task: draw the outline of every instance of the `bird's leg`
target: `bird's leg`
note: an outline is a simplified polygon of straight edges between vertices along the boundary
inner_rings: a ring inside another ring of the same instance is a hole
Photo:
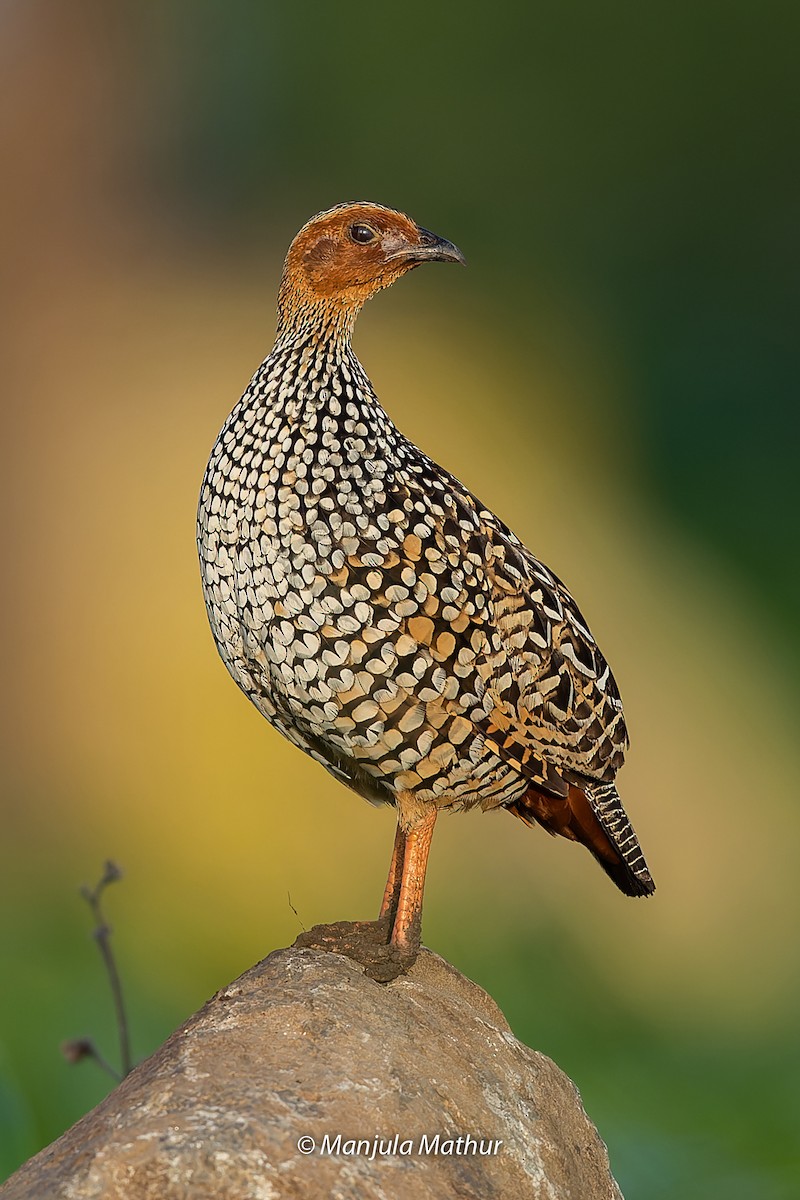
[[[390,944],[407,954],[416,955],[420,944],[423,894],[429,849],[438,812],[436,806],[431,806],[403,834],[402,862],[391,934]],[[396,874],[400,833],[397,834],[392,867]],[[395,891],[391,871],[386,893],[392,883],[392,897]]]
[[[399,897],[400,885],[406,842],[406,835],[399,821],[398,821],[389,873],[378,919],[382,920],[388,917],[390,926],[394,919]]]
[[[401,799],[399,817],[389,874],[378,921],[369,922],[339,922],[333,925],[320,925],[300,934],[294,944],[299,947],[320,949],[347,955],[362,965],[369,977],[386,984],[410,968],[416,959],[420,946],[423,892],[428,855],[438,810],[434,804],[416,801],[410,796]]]

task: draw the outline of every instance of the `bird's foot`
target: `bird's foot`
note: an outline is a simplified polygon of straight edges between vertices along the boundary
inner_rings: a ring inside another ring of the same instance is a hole
[[[402,949],[389,941],[391,930],[389,916],[375,921],[347,922],[343,921],[327,925],[317,925],[299,935],[294,944],[297,948],[312,948],[345,955],[363,967],[366,975],[380,983],[387,983],[408,971],[417,958],[418,949]]]

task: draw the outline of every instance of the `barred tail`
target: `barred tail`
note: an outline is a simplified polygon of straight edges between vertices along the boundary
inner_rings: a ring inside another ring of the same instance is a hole
[[[652,894],[655,888],[635,832],[623,807],[614,784],[581,779],[580,783],[570,782],[566,795],[558,796],[533,788],[509,805],[509,809],[529,825],[536,821],[550,832],[577,841],[586,846],[604,870],[624,894],[631,896],[644,896]]]
[[[615,785],[611,783],[592,783],[585,786],[583,790],[593,813],[618,855],[618,861],[614,864],[595,854],[602,867],[626,895],[643,896],[653,894],[655,887],[634,829],[623,807]]]

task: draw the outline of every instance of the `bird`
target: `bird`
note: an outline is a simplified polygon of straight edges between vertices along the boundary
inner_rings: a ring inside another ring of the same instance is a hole
[[[397,823],[390,868],[378,919],[379,941],[404,971],[419,953],[426,868],[435,823],[441,810],[506,809],[524,822],[584,845],[625,896],[647,896],[655,886],[615,782],[629,745],[618,685],[580,610],[562,581],[470,490],[398,431],[351,346],[356,317],[367,300],[425,262],[465,263],[461,250],[400,212],[372,202],[350,202],[319,212],[301,228],[289,247],[279,285],[276,341],[221,429],[205,470],[198,507],[197,537],[206,610],[218,651],[236,684],[274,728],[369,802],[395,807]]]

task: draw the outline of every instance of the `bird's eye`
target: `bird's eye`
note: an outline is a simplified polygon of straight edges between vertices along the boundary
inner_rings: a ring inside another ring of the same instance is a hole
[[[366,244],[373,241],[377,236],[374,230],[369,226],[362,224],[352,224],[349,230],[350,239],[359,244]]]

